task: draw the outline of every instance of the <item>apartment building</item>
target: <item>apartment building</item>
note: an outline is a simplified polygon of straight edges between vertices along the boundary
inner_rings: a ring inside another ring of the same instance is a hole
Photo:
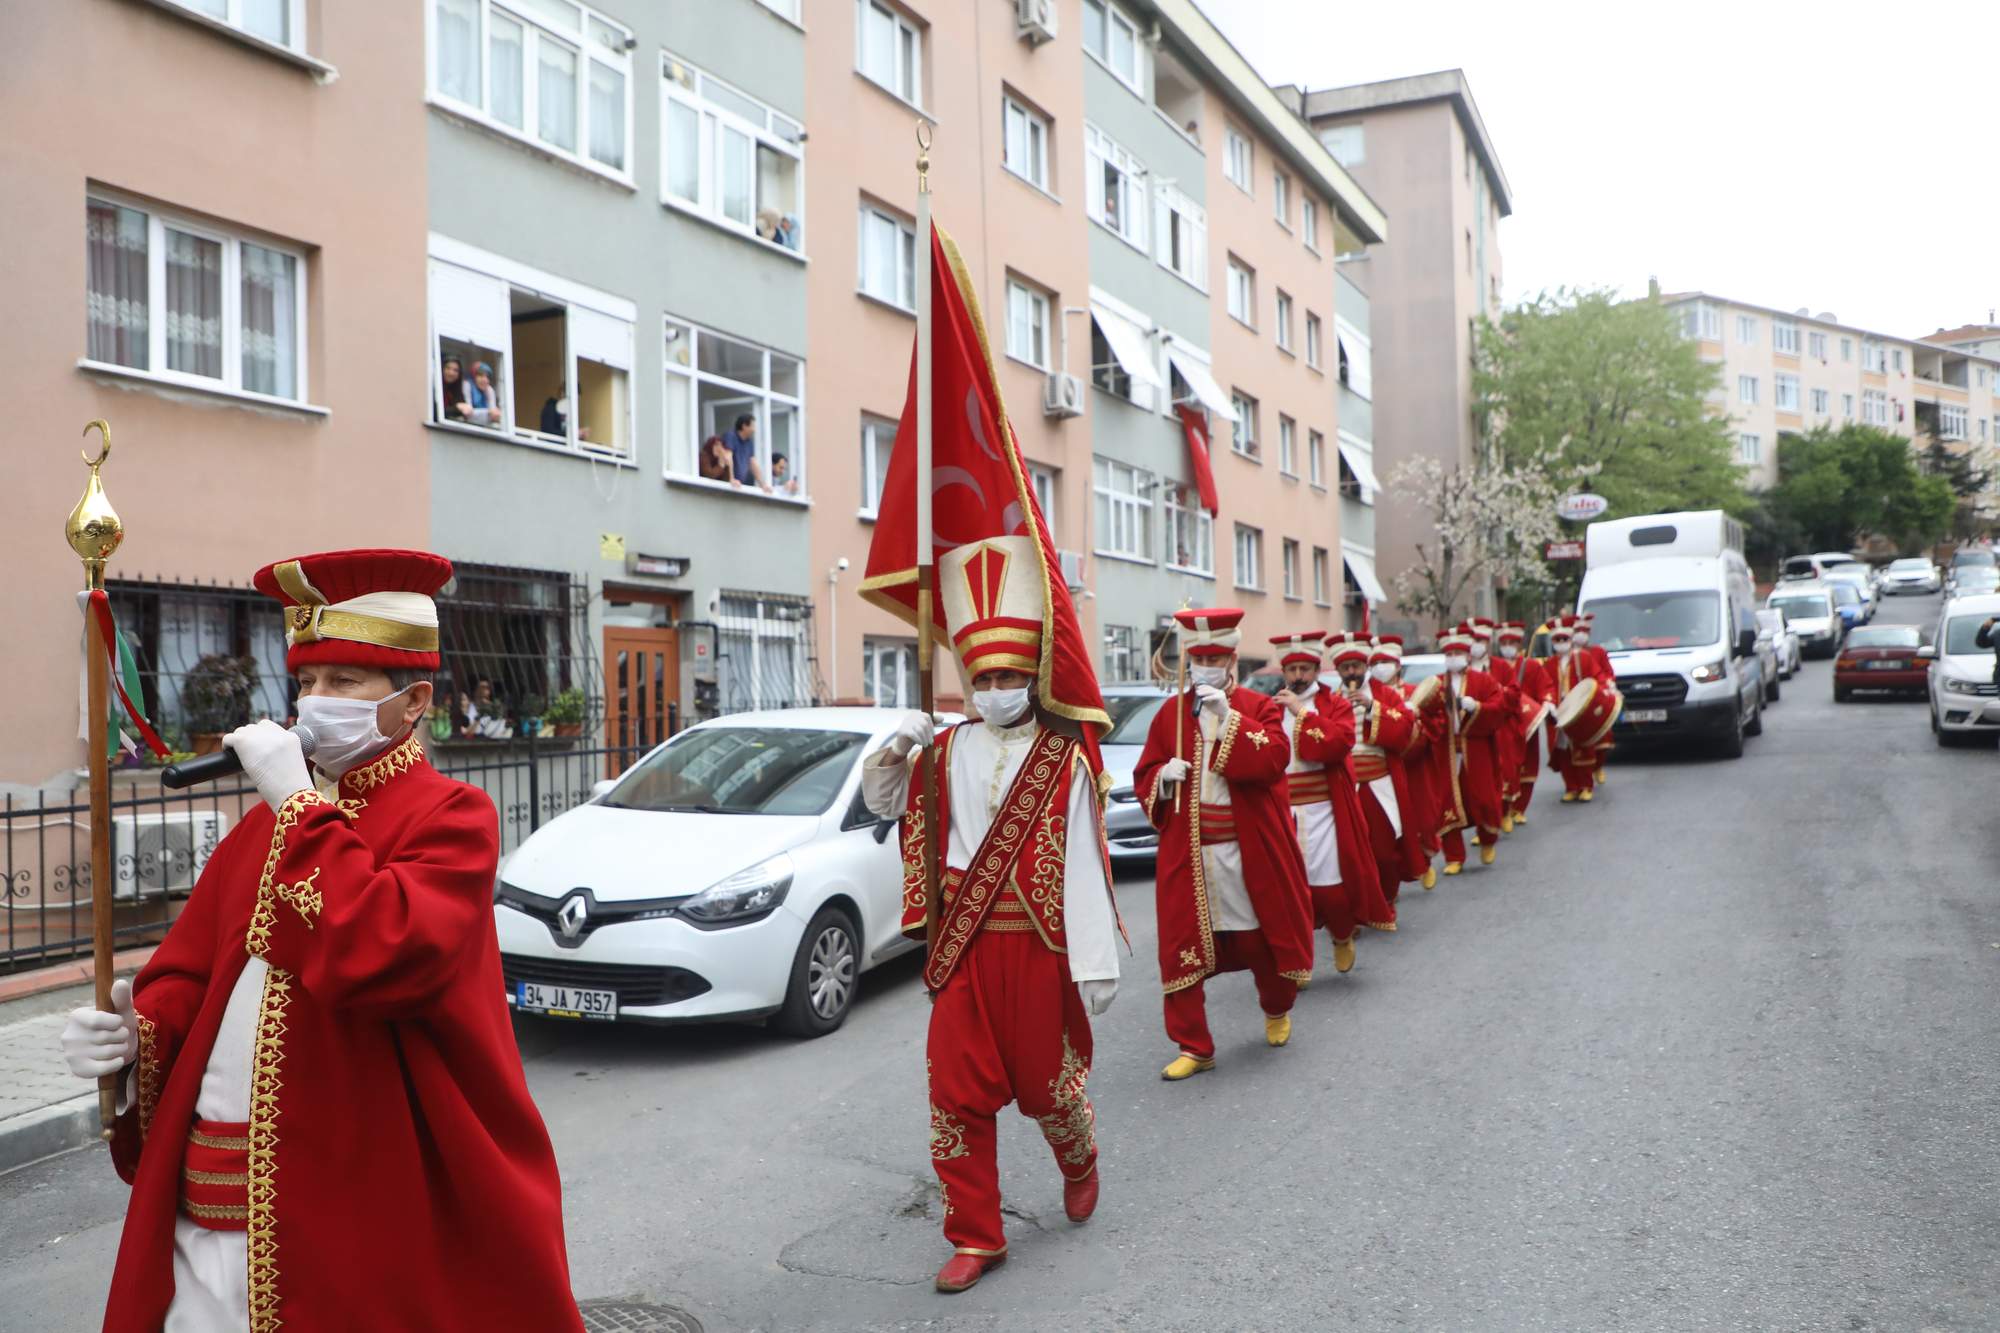
[[[253,659],[261,709],[283,715],[287,693],[279,619],[248,582],[273,557],[339,546],[423,542],[432,487],[419,414],[426,376],[412,353],[423,333],[424,133],[405,54],[422,43],[422,11],[401,5],[376,11],[312,0],[252,4],[244,0],[81,0],[61,5],[10,5],[0,22],[15,68],[1,87],[0,230],[9,240],[9,316],[0,332],[16,413],[0,522],[9,535],[6,607],[10,688],[0,708],[1,784],[64,789],[84,759],[77,712],[80,566],[61,538],[62,520],[83,490],[81,427],[95,417],[111,423],[113,450],[103,478],[128,534],[108,573],[113,604],[143,677],[143,704],[177,744],[210,724],[185,691],[187,674],[211,654]]]
[[[1374,616],[1394,616],[1391,596],[1381,583],[1376,567],[1376,507],[1382,487],[1374,463],[1371,301],[1363,286],[1370,273],[1363,251],[1349,256],[1336,271],[1336,350],[1338,357],[1339,403],[1337,445],[1337,484],[1340,497],[1340,540],[1345,628],[1360,629],[1364,619],[1364,603],[1374,609]]]
[[[1462,70],[1448,71],[1317,91],[1281,90],[1331,153],[1397,223],[1389,242],[1372,246],[1350,272],[1363,272],[1371,303],[1374,471],[1387,482],[1407,458],[1429,453],[1452,465],[1470,461],[1481,446],[1472,414],[1471,380],[1476,320],[1498,315],[1503,285],[1498,223],[1512,213],[1511,188]],[[1393,589],[1395,576],[1415,560],[1415,544],[1433,529],[1432,515],[1384,490],[1376,507],[1376,565],[1382,583]],[[1379,620],[1384,630],[1423,635],[1433,631],[1392,606]],[[1460,613],[1492,613],[1494,590],[1480,587]]]
[[[1956,349],[1974,355],[1989,357],[2000,357],[2000,324],[1992,324],[1993,312],[1989,311],[1989,323],[1966,325],[1951,329],[1940,329],[1934,333],[1920,336],[1919,341]]]
[[[817,19],[808,59],[808,120],[851,128],[815,165],[810,190],[819,227],[853,226],[854,273],[831,264],[812,276],[812,388],[819,419],[856,432],[858,466],[848,479],[822,477],[813,555],[839,613],[824,618],[824,667],[835,695],[904,705],[915,698],[914,644],[903,624],[853,598],[908,377],[915,117],[937,122],[931,170],[936,216],[962,247],[982,297],[1002,389],[1106,682],[1139,680],[1179,605],[1241,602],[1249,611],[1245,642],[1304,624],[1326,625],[1340,594],[1340,501],[1336,491],[1335,259],[1385,235],[1384,216],[1192,4],[1182,0],[961,5],[860,0]],[[1208,442],[1220,505],[1213,515],[1198,500],[1182,407]]]
[[[696,715],[807,703],[823,696],[814,663],[810,524],[821,461],[810,446],[806,308],[809,257],[838,268],[842,228],[818,232],[806,198],[805,37],[796,0],[712,0],[697,7],[539,0],[432,0],[424,6],[428,177],[430,542],[458,564],[457,610],[447,626],[449,684],[466,691],[486,677],[502,707],[520,715],[572,688],[603,709],[611,744],[646,744]]]
[[[1853,422],[1876,426],[1927,445],[1932,436],[1974,452],[1988,469],[2000,456],[2000,356],[1982,356],[1958,346],[1890,336],[1843,324],[1832,312],[1783,311],[1704,292],[1665,293],[1658,299],[1679,317],[1683,336],[1697,343],[1704,359],[1722,366],[1722,380],[1711,399],[1712,408],[1730,418],[1746,483],[1759,490],[1777,482],[1783,437],[1823,425],[1837,427]]]

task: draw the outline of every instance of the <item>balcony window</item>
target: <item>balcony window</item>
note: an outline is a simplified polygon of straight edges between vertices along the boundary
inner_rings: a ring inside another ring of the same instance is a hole
[[[1941,439],[1953,441],[1963,441],[1968,438],[1969,414],[1968,409],[1962,405],[1940,404],[1937,417],[1938,434]]]
[[[1681,314],[1684,337],[1718,342],[1721,338],[1719,311],[1712,305],[1705,302],[1697,302],[1681,307]]]
[[[1238,523],[1234,530],[1234,583],[1237,588],[1252,591],[1262,591],[1264,587],[1261,558],[1262,542],[1262,530]]]
[[[890,461],[897,425],[896,421],[864,414],[861,420],[860,443],[861,516],[872,518],[876,516]]]
[[[1256,318],[1255,271],[1231,255],[1228,261],[1228,314],[1240,322],[1254,329]]]
[[[798,358],[669,316],[664,325],[666,467],[669,475],[757,489],[780,498],[802,500],[808,494],[809,472],[803,425],[804,365]],[[724,462],[712,445],[719,440],[725,447],[747,417],[752,446],[741,461]]]
[[[561,156],[629,181],[628,149],[631,114],[631,31],[590,8],[564,0],[432,0],[430,95],[456,112]]]
[[[1200,290],[1207,292],[1208,239],[1205,209],[1173,186],[1156,186],[1154,190],[1158,262]]]
[[[1797,356],[1799,352],[1799,329],[1796,323],[1789,321],[1773,320],[1773,352]]]
[[[662,55],[662,203],[795,253],[803,248],[803,132],[800,123],[672,55]]]
[[[1797,413],[1800,409],[1800,384],[1798,375],[1786,374],[1777,374],[1774,378],[1774,409]]]
[[[1138,60],[1139,38],[1136,23],[1111,0],[1083,0],[1083,48],[1134,92],[1142,92]]]
[[[1046,293],[1015,278],[1009,278],[1007,285],[1007,351],[1009,356],[1045,371],[1049,370],[1050,299]]]
[[[922,106],[924,32],[900,11],[879,0],[856,0],[856,68],[862,75],[913,106]]]
[[[1152,494],[1156,484],[1152,473],[1107,458],[1099,457],[1094,460],[1094,486],[1096,505],[1096,550],[1098,554],[1150,563],[1153,558],[1151,532]]]
[[[914,229],[909,221],[865,202],[860,206],[859,227],[858,289],[864,294],[911,312],[915,309],[914,257],[916,244]]]
[[[1011,95],[1003,96],[1003,165],[1007,170],[1045,192],[1049,188],[1049,170],[1048,151],[1050,136],[1048,119]]]
[[[1165,562],[1173,569],[1212,578],[1214,573],[1213,539],[1213,516],[1204,508],[1194,487],[1185,483],[1165,486]]]
[[[1086,205],[1089,216],[1137,248],[1146,249],[1147,183],[1144,165],[1096,127],[1086,125]]]
[[[1257,462],[1261,459],[1258,418],[1260,405],[1257,399],[1239,390],[1232,391],[1232,406],[1237,422],[1232,439],[1232,451]]]

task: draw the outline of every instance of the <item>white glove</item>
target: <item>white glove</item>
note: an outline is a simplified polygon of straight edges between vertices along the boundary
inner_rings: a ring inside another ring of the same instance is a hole
[[[1156,788],[1164,794],[1174,786],[1184,781],[1190,769],[1190,764],[1186,759],[1176,757],[1166,760],[1157,774]]]
[[[1460,707],[1468,712],[1476,711],[1479,706],[1478,700],[1470,695],[1462,695],[1459,699]]]
[[[1198,708],[1209,714],[1219,723],[1225,720],[1229,711],[1229,697],[1226,692],[1215,686],[1199,685],[1194,688],[1199,701]]]
[[[92,1079],[116,1073],[136,1059],[138,1051],[138,1030],[130,980],[120,979],[113,982],[110,1000],[116,1012],[105,1012],[92,1007],[77,1008],[71,1012],[60,1035],[60,1045],[69,1070],[79,1078]]]
[[[908,755],[912,750],[928,746],[934,738],[935,728],[932,718],[923,712],[907,712],[898,723],[890,742],[890,749],[900,757]]]
[[[1554,733],[1556,748],[1563,749],[1568,749],[1570,744],[1568,736],[1563,732],[1558,730]]]
[[[234,729],[224,738],[223,745],[239,756],[246,776],[255,784],[266,803],[275,811],[291,796],[314,787],[299,740],[287,729],[268,719]]]
[[[1089,980],[1078,983],[1082,998],[1091,1016],[1100,1016],[1108,1010],[1116,996],[1118,985],[1117,978]]]

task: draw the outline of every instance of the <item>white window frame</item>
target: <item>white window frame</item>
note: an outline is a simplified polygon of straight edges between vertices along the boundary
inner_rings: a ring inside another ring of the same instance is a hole
[[[1261,462],[1261,450],[1259,416],[1261,409],[1260,401],[1241,390],[1231,388],[1232,406],[1238,422],[1232,432],[1231,452],[1254,461]]]
[[[89,359],[87,334],[79,366],[161,383],[183,386],[297,408],[310,408],[308,345],[310,274],[307,252],[293,242],[222,228],[121,196],[118,192],[94,189],[86,193],[86,209],[93,203],[132,210],[145,216],[147,229],[148,366],[142,368]],[[242,246],[246,244],[290,257],[294,263],[295,301],[294,359],[296,383],[294,396],[271,395],[242,387]],[[166,231],[170,230],[221,244],[221,376],[211,377],[167,368]],[[87,268],[83,296],[89,302]]]
[[[1281,538],[1281,573],[1283,597],[1289,600],[1302,600],[1300,589],[1302,579],[1301,544],[1296,538]]]
[[[802,27],[801,10],[801,0],[759,0],[765,7],[795,26]]]
[[[1969,438],[1969,409],[1964,405],[1940,403],[1938,407],[1937,424],[1940,439],[1952,441],[1963,441]]]
[[[1234,524],[1233,559],[1233,584],[1239,590],[1265,592],[1262,567],[1262,549],[1263,529],[1240,523]]]
[[[804,240],[806,185],[802,126],[800,122],[672,53],[661,52],[660,159],[660,201],[665,207],[687,214],[801,262],[805,260]],[[796,245],[788,246],[757,234],[757,218],[767,205],[757,195],[760,178],[757,155],[762,148],[794,162],[796,207],[788,211],[801,231]],[[671,192],[672,165],[668,158],[673,145],[668,120],[676,107],[697,117],[699,162],[697,170],[698,199],[690,200]],[[725,211],[720,161],[726,137],[732,135],[748,139],[750,200],[747,222],[729,216]],[[701,96],[711,83],[733,100],[726,104]],[[764,112],[761,122],[745,114],[735,103],[753,104]]]
[[[883,0],[855,0],[855,72],[861,77],[909,106],[923,109],[925,29],[912,22],[906,13]],[[903,55],[907,44],[910,59],[909,77],[911,85],[907,92],[890,82],[884,82],[868,69],[866,48],[867,21],[872,11],[892,23],[898,73],[892,76],[900,82]]]
[[[1225,150],[1224,171],[1226,178],[1245,193],[1254,195],[1255,154],[1253,140],[1232,125],[1225,124]]]
[[[1752,466],[1761,464],[1761,437],[1755,433],[1740,433],[1738,438],[1739,456],[1739,463]]]
[[[1154,199],[1156,260],[1161,266],[1204,293],[1208,292],[1208,234],[1206,210],[1174,186],[1154,185],[1153,190]],[[1173,261],[1173,245],[1176,233],[1185,233],[1182,248],[1183,266],[1177,267]]]
[[[913,224],[898,214],[863,199],[858,206],[857,229],[857,295],[915,314],[915,254],[916,238]],[[894,226],[897,235],[896,268],[893,280],[896,291],[892,296],[873,290],[869,286],[870,231],[879,224]]]
[[[1315,606],[1330,607],[1330,575],[1331,569],[1329,548],[1314,546],[1311,555],[1313,586],[1313,599]]]
[[[1094,525],[1094,552],[1100,557],[1144,564],[1154,564],[1152,541],[1153,492],[1157,489],[1153,472],[1099,455],[1093,457]]]
[[[1028,463],[1027,470],[1031,489],[1041,509],[1052,541],[1058,539],[1058,472],[1054,469],[1040,464]]]
[[[1232,255],[1228,257],[1227,309],[1230,316],[1250,329],[1256,329],[1256,270]]]
[[[1345,372],[1340,375],[1340,381],[1348,390],[1364,400],[1372,400],[1372,338],[1337,314],[1335,320],[1335,334],[1338,351],[1345,354]]]
[[[427,42],[427,100],[498,134],[530,145],[537,151],[627,185],[633,185],[635,91],[632,55],[633,29],[600,10],[573,0],[564,0],[579,10],[579,26],[572,32],[562,31],[524,0],[477,0],[480,21],[474,39],[478,54],[480,101],[476,105],[449,95],[440,88],[436,0],[423,0]],[[566,149],[539,136],[539,47],[545,40],[574,53],[577,59],[576,149]],[[613,167],[590,156],[590,65],[594,62],[622,75],[624,90],[624,167]],[[493,13],[522,26],[521,127],[509,125],[491,113],[492,97],[491,29]],[[592,38],[592,21],[624,35],[625,45],[617,51]]]
[[[1186,484],[1163,483],[1162,561],[1169,570],[1214,579],[1214,517],[1203,507],[1196,486],[1191,481]],[[1178,537],[1184,525],[1189,533],[1190,560],[1180,561]]]
[[[1801,410],[1800,387],[1799,377],[1795,374],[1777,373],[1774,376],[1774,410],[1796,413]]]
[[[1738,314],[1737,319],[1737,341],[1741,344],[1747,346],[1757,345],[1757,320],[1754,315]]]
[[[1828,340],[1826,332],[1809,330],[1807,334],[1807,354],[1823,361],[1827,359]]]
[[[1865,389],[1862,396],[1862,420],[1864,424],[1879,425],[1889,425],[1889,411],[1888,396],[1884,390],[1874,389]]]
[[[1046,291],[1010,274],[1006,283],[1006,333],[1005,344],[1007,356],[1046,373],[1052,368],[1052,346],[1054,331],[1052,321],[1053,302]],[[1032,321],[1025,331],[1017,327],[1017,295],[1021,298]],[[1038,333],[1041,345],[1039,357],[1034,354],[1033,336]],[[1017,342],[1017,332],[1027,335]]]
[[[1301,233],[1303,244],[1316,254],[1319,252],[1317,219],[1318,215],[1317,203],[1310,195],[1301,199]]]
[[[1294,353],[1292,330],[1293,301],[1290,294],[1281,289],[1277,289],[1275,295],[1276,346],[1286,353]]]
[[[1871,339],[1864,339],[1862,345],[1862,365],[1864,372],[1868,372],[1886,374],[1887,368],[1886,348],[1878,341]]]
[[[1847,362],[1852,360],[1852,338],[1843,336],[1840,340],[1841,360]]]
[[[1003,92],[1002,138],[1002,167],[1016,177],[1046,193],[1050,190],[1050,151],[1053,140],[1051,119],[1010,92]],[[1010,152],[1014,139],[1012,128],[1017,121],[1022,126],[1022,147],[1026,162],[1012,160]]]
[[[1093,220],[1129,244],[1143,251],[1148,251],[1149,174],[1140,160],[1098,128],[1087,123],[1085,127],[1086,175],[1086,211]],[[1115,223],[1108,214],[1105,174],[1107,167],[1119,172],[1119,216]]]
[[[257,44],[305,55],[305,0],[284,0],[286,15],[286,39],[280,40],[255,32],[246,26],[243,16],[246,0],[224,0],[225,12],[221,17],[213,14],[194,0],[154,0],[166,7],[184,11],[204,23],[225,27]]]
[[[1317,430],[1309,430],[1307,451],[1308,473],[1308,484],[1320,490],[1326,489],[1325,474],[1325,435]]]
[[[1738,401],[1743,404],[1750,405],[1756,405],[1759,400],[1759,386],[1757,377],[1748,375],[1739,375],[1738,394]]]
[[[1855,415],[1855,399],[1853,393],[1842,393],[1843,415],[1846,419],[1852,419]]]
[[[1830,414],[1830,396],[1829,391],[1823,388],[1813,388],[1810,392],[1811,411],[1816,415],[1826,416]]]
[[[1281,412],[1279,416],[1279,456],[1278,463],[1280,475],[1297,481],[1299,475],[1297,457],[1297,421],[1289,415]]]
[[[799,506],[809,505],[811,469],[807,446],[809,435],[805,393],[809,363],[807,359],[669,312],[661,317],[661,339],[670,325],[689,330],[688,363],[684,368],[662,354],[663,387],[662,430],[669,433],[673,427],[666,420],[665,380],[678,377],[688,381],[686,429],[697,453],[704,439],[700,431],[701,384],[720,386],[739,396],[756,400],[757,435],[760,465],[768,481],[772,440],[771,409],[774,405],[796,408],[797,433],[788,456],[798,485],[798,494],[765,493],[751,487],[700,477],[698,455],[692,472],[677,471],[671,440],[663,440],[663,474],[671,483],[716,489]],[[762,385],[753,385],[700,369],[700,338],[710,335],[760,351]],[[783,394],[770,388],[773,355],[798,362],[798,394]]]
[[[1308,309],[1305,320],[1305,360],[1308,367],[1317,370],[1323,370],[1323,326],[1320,316]]]
[[[879,514],[879,498],[886,481],[889,450],[877,450],[885,442],[891,450],[898,423],[891,419],[864,412],[861,418],[860,440],[861,446],[861,504],[857,512],[858,517],[873,521]]]
[[[1291,230],[1290,217],[1290,180],[1282,170],[1276,170],[1273,174],[1274,220],[1287,231]]]
[[[1796,322],[1792,321],[1774,319],[1772,323],[1774,353],[1798,356],[1800,349],[1800,330]]]
[[[1092,49],[1088,41],[1088,23],[1087,18],[1083,45],[1085,52],[1121,83],[1138,95],[1143,96],[1141,65],[1144,40],[1135,21],[1110,0],[1084,0],[1084,9],[1102,13],[1103,50]],[[1127,32],[1132,54],[1132,68],[1128,71],[1120,70],[1113,61],[1111,51],[1113,30],[1121,25]]]
[[[916,644],[914,640],[869,635],[863,639],[863,694],[873,699],[876,707],[913,708],[917,705]],[[893,694],[886,698],[880,687],[885,680],[885,668],[895,687]],[[904,688],[906,680],[911,688],[906,695]]]

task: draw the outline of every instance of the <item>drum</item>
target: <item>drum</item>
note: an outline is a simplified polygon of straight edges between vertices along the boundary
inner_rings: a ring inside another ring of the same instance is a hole
[[[1418,683],[1411,692],[1409,702],[1416,709],[1426,711],[1440,706],[1444,698],[1444,683],[1442,675],[1433,675]]]
[[[1608,735],[1622,707],[1622,697],[1615,690],[1605,688],[1596,678],[1580,682],[1567,693],[1555,712],[1555,724],[1569,739],[1573,746],[1584,748],[1595,746]]]
[[[1351,761],[1354,779],[1360,783],[1369,783],[1389,775],[1389,759],[1386,751],[1380,747],[1363,743],[1354,745],[1351,750]]]

